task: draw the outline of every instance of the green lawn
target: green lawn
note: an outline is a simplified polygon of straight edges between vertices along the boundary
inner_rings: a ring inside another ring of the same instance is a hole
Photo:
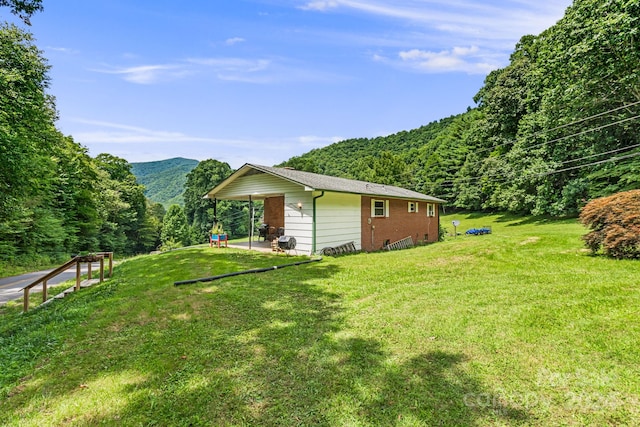
[[[21,316],[19,302],[0,309],[0,425],[33,426],[60,425],[318,425],[333,426],[400,425],[542,425],[635,425],[640,417],[640,262],[610,260],[588,254],[579,237],[586,232],[575,220],[555,221],[500,216],[452,215],[442,218],[442,224],[452,232],[451,219],[460,219],[459,231],[478,226],[492,226],[492,235],[449,237],[441,243],[400,251],[326,258],[322,262],[175,288],[173,281],[293,262],[299,258],[213,248],[188,249],[128,260],[117,266],[113,280]]]

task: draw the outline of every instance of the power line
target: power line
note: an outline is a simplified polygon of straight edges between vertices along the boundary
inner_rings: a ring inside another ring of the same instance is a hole
[[[633,145],[612,150],[606,152],[593,154],[576,159],[569,160],[561,162],[560,164],[566,164],[571,163],[589,158],[596,157],[604,155],[611,154],[635,148],[640,147],[640,144],[637,144]]]
[[[579,136],[592,132],[640,118],[640,114],[635,116],[619,120],[615,122],[593,128],[573,134],[528,147],[528,149],[537,148],[541,146]],[[638,144],[613,150],[576,159],[561,162],[558,164],[566,164],[592,157],[608,154],[638,147],[640,144]],[[446,180],[436,184],[437,185],[447,187],[452,186],[460,182],[462,178],[454,179]],[[467,181],[473,181],[497,175],[500,173],[495,173],[493,174],[485,175],[477,177],[469,177],[463,179]],[[485,162],[488,158],[484,158],[472,163],[465,164],[468,166]],[[509,153],[504,153],[506,154],[491,157],[491,159],[497,159],[505,156]],[[639,102],[630,105],[640,104],[640,100]]]
[[[568,127],[599,117],[613,113],[618,111],[624,109],[640,104],[640,100],[635,102],[631,103],[603,112],[562,125],[560,125],[550,129],[546,129],[535,132],[530,136],[534,137],[539,136],[539,135]],[[480,150],[476,151],[479,153],[486,151],[493,150],[500,147],[511,144],[513,144],[518,141],[514,139],[498,145]]]
[[[543,146],[589,133],[629,121],[640,118],[640,114],[632,117],[623,119],[615,122],[600,126],[576,133],[551,140],[541,143],[526,147],[525,148],[529,150],[542,147]],[[468,163],[467,166],[472,166],[484,162],[485,158]],[[518,141],[515,140],[492,147],[491,150],[509,144],[513,144]],[[602,113],[591,117],[601,116],[620,109],[621,107],[617,108],[617,109]],[[509,153],[504,153],[491,158],[501,158]],[[635,103],[629,104],[624,108],[635,105],[640,104],[640,100]],[[475,151],[475,153],[481,153],[489,149]],[[583,121],[585,121],[589,118],[571,123],[574,124]],[[548,131],[554,130],[552,129]]]
[[[541,173],[531,173],[527,175],[523,175],[524,178],[538,178],[559,173],[575,170],[606,163],[618,161],[640,156],[640,152],[635,152],[630,154],[610,158],[594,162],[561,169],[557,169]],[[500,174],[499,173],[495,173],[477,177],[469,177],[467,184],[484,179],[491,178],[493,183],[503,183],[511,180],[514,178],[504,177],[501,179],[495,179],[495,176]],[[460,181],[451,181],[453,182],[437,183],[436,185],[442,187],[451,188]],[[607,154],[608,152],[585,157],[580,159],[576,159],[560,163],[563,164],[599,155]],[[625,149],[634,148],[640,146],[640,144],[636,144],[636,145],[617,150],[612,150],[611,152],[621,151]]]
[[[568,171],[596,165],[602,164],[615,161],[623,160],[629,158],[635,157],[640,155],[640,152],[636,152],[627,155],[615,157],[587,164],[551,171],[550,172],[537,175],[535,176],[544,176]]]
[[[632,117],[623,119],[616,122],[611,123],[594,128],[590,129],[574,134],[566,136],[551,140],[546,142],[531,146],[527,147],[529,149],[537,148],[548,144],[562,141],[568,139],[586,134],[592,132],[596,131],[629,121],[640,118],[640,114]]]

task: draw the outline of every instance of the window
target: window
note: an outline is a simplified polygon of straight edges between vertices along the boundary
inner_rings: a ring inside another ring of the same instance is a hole
[[[371,202],[371,217],[389,217],[388,201],[372,199]]]
[[[427,216],[432,217],[436,216],[435,215],[435,204],[431,203],[427,203]]]
[[[418,212],[418,202],[408,202],[408,212],[413,213]]]

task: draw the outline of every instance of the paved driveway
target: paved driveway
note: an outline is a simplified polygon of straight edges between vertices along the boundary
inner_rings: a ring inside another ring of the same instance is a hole
[[[22,288],[53,270],[51,270],[28,273],[22,275],[4,278],[0,278],[0,305],[12,300],[20,299],[23,295]],[[76,266],[74,265],[69,269],[53,278],[48,281],[48,286],[56,285],[68,280],[75,280]],[[33,287],[30,293],[37,292],[42,292],[42,284]],[[82,273],[86,275],[87,269],[86,264],[82,264]],[[30,296],[30,300],[35,300],[34,296]],[[94,274],[96,274],[95,269],[94,265]]]

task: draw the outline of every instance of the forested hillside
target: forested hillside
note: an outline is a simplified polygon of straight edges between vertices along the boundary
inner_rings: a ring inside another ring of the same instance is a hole
[[[380,138],[346,140],[289,160],[284,165],[306,170],[403,186],[446,199],[451,206],[471,210],[503,210],[526,213],[560,215],[574,215],[589,199],[640,186],[640,2],[621,0],[603,2],[596,0],[576,0],[557,24],[540,34],[523,36],[511,56],[509,65],[488,75],[483,86],[474,99],[478,107],[460,115],[411,131]]]
[[[197,166],[199,162],[197,160],[182,158],[174,158],[160,161],[131,163],[131,171],[136,177],[138,182],[146,187],[144,193],[147,198],[156,203],[160,203],[167,209],[173,204],[184,205],[183,195],[187,178],[187,174]]]

